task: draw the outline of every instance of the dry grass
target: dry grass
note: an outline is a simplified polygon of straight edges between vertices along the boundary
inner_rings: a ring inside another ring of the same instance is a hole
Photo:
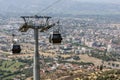
[[[95,66],[99,65],[103,64],[102,63],[101,64],[102,60],[92,57],[91,57],[86,54],[81,54],[80,57],[83,62],[91,62],[95,64]]]

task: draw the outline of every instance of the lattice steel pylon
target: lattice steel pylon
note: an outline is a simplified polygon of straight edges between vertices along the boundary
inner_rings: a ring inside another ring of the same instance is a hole
[[[22,16],[20,17],[24,20],[25,24],[24,22],[23,27],[22,25],[19,29],[19,31],[23,32],[27,32],[28,30],[28,29],[32,28],[30,29],[34,29],[34,35],[35,39],[34,37],[35,41],[35,50],[34,59],[33,72],[33,76],[34,80],[40,80],[40,69],[39,58],[38,43],[38,33],[39,29],[41,33],[42,32],[46,31],[56,25],[57,21],[56,23],[49,24],[49,19],[52,17],[46,16],[40,16],[34,15],[36,16]],[[43,20],[44,18],[44,22],[41,23],[40,20]]]

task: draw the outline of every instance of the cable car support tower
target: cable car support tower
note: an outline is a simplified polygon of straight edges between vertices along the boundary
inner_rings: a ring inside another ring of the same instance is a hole
[[[39,50],[38,45],[39,47],[38,43],[38,39],[39,29],[41,33],[42,32],[46,31],[51,28],[57,24],[57,22],[55,23],[49,24],[49,19],[52,17],[46,16],[40,16],[34,15],[36,16],[22,16],[20,17],[24,20],[25,24],[24,22],[23,27],[22,25],[19,29],[19,31],[23,32],[27,32],[29,30],[27,29],[31,29],[30,28],[34,30],[34,34],[35,44],[35,48],[34,52],[35,50],[34,57],[33,72],[33,76],[34,80],[40,80],[40,71],[39,56],[39,52],[38,48]],[[41,23],[39,22],[40,20],[44,20],[44,23]]]

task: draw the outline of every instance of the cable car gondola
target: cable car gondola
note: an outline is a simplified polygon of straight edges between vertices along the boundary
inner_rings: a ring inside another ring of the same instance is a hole
[[[13,36],[15,36],[13,33],[12,37],[13,35],[12,44],[12,48],[11,46],[12,54],[20,54],[21,50],[20,44],[18,44],[18,40],[13,38],[15,37]]]
[[[59,28],[58,29],[53,31],[53,34],[50,34],[49,41],[51,43],[56,44],[60,44],[62,41],[62,37],[60,33]]]
[[[12,53],[15,54],[19,54],[21,52],[21,48],[20,45],[14,44],[13,43],[12,49]]]

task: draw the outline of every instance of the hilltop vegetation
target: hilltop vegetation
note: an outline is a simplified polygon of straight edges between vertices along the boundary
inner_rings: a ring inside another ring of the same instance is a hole
[[[97,71],[94,72],[85,70],[79,70],[77,71],[71,71],[73,72],[68,71],[64,72],[66,71],[59,73],[60,72],[55,72],[51,74],[47,74],[43,76],[45,77],[41,80],[48,80],[46,79],[51,80],[120,80],[120,70],[111,70]]]
[[[26,76],[28,77],[30,75],[31,76],[29,71],[31,70],[25,69],[25,67],[26,63],[22,62],[15,60],[17,61],[13,60],[10,61],[6,60],[0,60],[0,80],[13,80],[13,78],[15,78],[19,76],[20,78],[23,74],[24,75],[23,79],[21,78],[23,80],[27,77]]]

